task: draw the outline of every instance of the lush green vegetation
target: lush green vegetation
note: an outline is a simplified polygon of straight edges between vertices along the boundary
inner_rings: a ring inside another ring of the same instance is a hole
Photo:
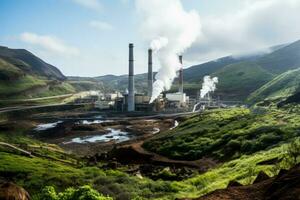
[[[181,123],[177,128],[170,130],[151,139],[144,143],[144,147],[150,150],[171,158],[194,160],[204,157],[212,157],[219,160],[229,160],[233,158],[237,158],[245,154],[251,154],[271,147],[279,143],[288,141],[293,138],[299,136],[300,116],[296,113],[289,113],[283,110],[273,110],[261,113],[251,113],[249,109],[237,108],[235,109],[225,109],[208,111],[194,116]]]
[[[18,68],[6,61],[0,58],[0,79],[3,80],[8,80],[15,79],[19,78],[22,74],[22,71]]]
[[[211,76],[219,77],[219,84],[217,85],[219,93],[223,93],[231,96],[230,99],[245,99],[249,94],[269,81],[273,78],[273,75],[258,65],[254,63],[248,62],[239,63],[226,66],[212,74]]]
[[[44,80],[28,75],[14,81],[0,81],[0,92],[1,96],[10,95],[18,95],[22,92],[24,92],[31,89],[41,87],[46,87],[46,83]]]
[[[221,188],[225,188],[232,179],[245,184],[251,183],[259,171],[263,170],[271,176],[277,174],[280,168],[288,168],[299,161],[300,142],[287,144],[289,140],[295,141],[294,137],[298,134],[297,128],[300,123],[299,118],[296,114],[290,114],[285,111],[274,110],[267,113],[253,114],[248,109],[237,108],[233,109],[209,111],[199,116],[194,116],[181,123],[177,128],[159,135],[152,141],[160,152],[162,148],[172,142],[177,145],[175,157],[181,159],[195,155],[187,150],[188,154],[184,154],[183,145],[192,150],[202,147],[198,153],[202,155],[202,151],[208,154],[204,155],[227,160],[216,167],[203,174],[196,174],[191,178],[181,181],[168,181],[160,180],[154,181],[145,177],[135,176],[122,172],[122,168],[115,170],[106,170],[102,168],[103,162],[93,166],[88,166],[85,161],[67,153],[55,145],[46,144],[28,137],[24,132],[28,123],[19,123],[20,128],[0,132],[0,142],[6,142],[31,152],[34,157],[29,157],[13,149],[8,148],[0,144],[0,173],[2,178],[7,178],[26,189],[37,200],[50,195],[49,199],[70,198],[88,198],[84,195],[93,195],[92,199],[105,199],[107,195],[115,199],[172,199],[186,197],[196,197]],[[267,161],[278,157],[280,164],[259,164],[263,161]],[[224,145],[214,145],[212,139],[220,143],[223,139]],[[242,147],[249,142],[251,148]],[[80,187],[83,185],[90,185],[91,187]],[[236,147],[239,141],[240,148]],[[192,138],[189,142],[186,138]],[[292,158],[287,160],[281,158]],[[178,140],[182,141],[178,145]]]
[[[300,69],[295,69],[297,70],[291,70],[279,75],[269,82],[251,94],[247,100],[250,102],[258,102],[267,99],[278,99],[287,97],[294,94],[294,93],[299,91],[300,81]]]
[[[32,198],[35,200],[82,200],[114,200],[110,197],[107,197],[103,195],[98,193],[98,192],[87,185],[88,186],[83,186],[77,189],[71,188],[66,189],[64,192],[57,193],[54,187],[50,186],[45,187],[40,195],[36,195],[36,196]]]

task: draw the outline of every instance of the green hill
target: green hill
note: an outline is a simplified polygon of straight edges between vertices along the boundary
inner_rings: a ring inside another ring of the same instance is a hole
[[[292,138],[299,137],[298,128],[300,120],[298,113],[289,113],[283,110],[272,110],[268,112],[257,114],[247,109],[239,108],[233,109],[223,109],[207,111],[189,118],[181,123],[174,129],[166,131],[158,135],[153,137],[144,143],[144,147],[149,150],[173,159],[186,160],[195,160],[203,158],[213,158],[222,161],[240,157],[242,155],[255,153],[255,152],[270,148],[284,142],[288,141]]]
[[[66,78],[57,68],[45,62],[31,53],[26,50],[22,49],[12,49],[5,47],[0,47],[0,97],[5,100],[6,99],[23,98],[40,97],[72,93],[76,90],[69,84],[65,82]]]
[[[282,98],[290,96],[299,91],[300,81],[300,69],[294,69],[296,70],[291,70],[277,76],[273,79],[251,94],[247,100],[250,102],[256,102],[261,101],[265,99],[275,99]]]
[[[285,72],[289,70],[298,68],[300,65],[300,40],[277,50],[259,59],[256,63],[260,65],[266,70],[270,72],[275,74],[279,74]]]
[[[184,91],[190,96],[196,97],[196,95],[201,87],[202,82],[204,75],[218,76],[219,80],[219,84],[217,86],[216,95],[217,95],[226,100],[239,100],[244,101],[253,92],[258,89],[278,75],[287,71],[297,68],[300,64],[300,41],[292,43],[270,47],[270,52],[260,53],[252,55],[240,57],[235,57],[231,56],[225,57],[212,61],[184,69]],[[102,82],[105,88],[110,88],[114,90],[119,90],[124,91],[127,87],[128,76],[126,75],[118,76],[108,75],[106,76],[96,77],[95,80]],[[142,92],[146,91],[147,83],[147,78],[146,74],[139,74],[135,76],[135,83],[137,91]],[[174,80],[174,84],[170,91],[172,92],[178,90],[177,80]]]
[[[261,86],[269,81],[273,78],[272,74],[265,70],[260,66],[254,63],[250,62],[243,62],[226,66],[214,73],[210,75],[219,77],[219,83],[217,86],[218,90],[216,92],[217,95],[219,95],[225,99],[234,99],[238,100],[245,99],[249,94],[249,93],[254,91]]]

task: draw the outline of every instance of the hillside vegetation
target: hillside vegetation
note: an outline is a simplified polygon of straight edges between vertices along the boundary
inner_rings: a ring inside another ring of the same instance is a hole
[[[298,114],[294,113],[289,113],[283,110],[273,110],[268,112],[256,114],[247,109],[240,108],[234,109],[226,109],[207,111],[188,119],[180,124],[177,128],[168,131],[150,139],[144,143],[144,147],[149,150],[168,157],[176,159],[195,160],[205,157],[210,157],[219,160],[228,160],[239,157],[242,155],[254,153],[258,151],[268,149],[281,143],[300,136],[298,129],[300,125],[300,118]]]
[[[10,49],[6,47],[0,47],[0,97],[7,99],[41,97],[65,94],[76,92],[75,91],[74,87],[69,84],[65,82],[66,78],[57,68],[51,65],[44,62],[44,61],[25,50],[21,49]]]
[[[234,99],[238,100],[247,98],[250,92],[254,91],[258,88],[272,79],[273,75],[258,65],[254,63],[248,62],[239,63],[226,66],[214,73],[210,75],[214,77],[219,77],[219,84],[217,85],[218,91],[217,89],[217,94],[222,96],[227,99]]]
[[[218,166],[202,174],[195,173],[193,177],[180,181],[152,180],[146,177],[128,175],[126,166],[114,170],[105,168],[105,163],[100,162],[91,166],[87,164],[85,159],[79,158],[64,151],[56,145],[48,144],[33,139],[25,133],[32,127],[29,122],[18,122],[18,126],[12,126],[8,129],[2,126],[0,130],[0,179],[8,179],[25,188],[35,200],[45,199],[56,200],[61,196],[67,198],[75,193],[82,195],[87,193],[104,199],[128,200],[133,199],[159,199],[172,200],[176,198],[193,198],[201,196],[217,189],[226,188],[229,182],[234,180],[246,185],[252,183],[259,172],[264,171],[270,176],[276,175],[281,168],[288,169],[296,163],[286,158],[291,158],[289,152],[290,145],[288,141],[299,134],[295,129],[299,124],[299,117],[294,114],[288,114],[283,111],[274,111],[261,117],[255,116],[246,109],[232,109],[230,110],[223,110],[210,111],[202,115],[193,117],[180,124],[179,127],[157,136],[153,141],[154,146],[162,153],[162,149],[168,149],[167,154],[180,159],[184,159],[202,156],[222,159]],[[32,157],[3,145],[4,142],[31,152]],[[274,159],[278,161],[272,164],[261,164]],[[219,145],[213,145],[214,151],[208,149],[215,141]],[[173,141],[177,146],[170,147]],[[242,151],[239,145],[244,146]],[[291,127],[285,126],[291,123]],[[86,193],[80,193],[83,189]],[[169,149],[176,153],[169,152]],[[169,173],[166,167],[165,171]]]
[[[265,99],[277,99],[289,97],[297,92],[299,92],[300,82],[300,69],[295,69],[297,70],[291,70],[279,75],[269,82],[264,85],[260,88],[251,94],[248,99],[249,102],[257,102],[261,101]]]

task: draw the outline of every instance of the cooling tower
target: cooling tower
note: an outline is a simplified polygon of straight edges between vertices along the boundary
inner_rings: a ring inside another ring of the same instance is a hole
[[[153,77],[152,62],[152,49],[149,49],[148,52],[148,96],[150,97],[152,96],[153,84]]]
[[[134,47],[132,43],[130,43],[129,46],[129,68],[128,91],[128,111],[135,111],[135,102],[134,85],[134,58],[133,47]]]

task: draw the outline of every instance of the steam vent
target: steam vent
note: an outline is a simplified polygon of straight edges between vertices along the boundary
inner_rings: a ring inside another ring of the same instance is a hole
[[[150,97],[152,96],[153,84],[153,77],[152,62],[152,49],[149,49],[148,52],[148,96]]]

